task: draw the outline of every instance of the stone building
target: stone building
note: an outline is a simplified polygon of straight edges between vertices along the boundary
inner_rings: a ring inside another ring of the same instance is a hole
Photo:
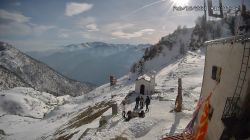
[[[151,74],[150,76],[145,74],[141,76],[136,79],[135,88],[135,92],[138,93],[142,94],[143,95],[150,95],[154,93],[155,89],[155,74]]]

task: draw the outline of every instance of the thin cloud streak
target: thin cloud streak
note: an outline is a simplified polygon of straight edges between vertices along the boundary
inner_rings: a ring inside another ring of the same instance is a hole
[[[1,19],[5,20],[9,20],[17,22],[22,23],[30,21],[30,17],[27,17],[20,13],[15,12],[11,12],[1,9],[0,10],[0,21]]]
[[[167,1],[165,0],[158,0],[160,1],[153,2],[143,6],[135,10],[128,14],[121,18],[125,18],[134,14],[144,9],[157,4],[163,2]]]
[[[121,31],[112,32],[112,36],[126,39],[141,37],[146,34],[150,35],[151,34],[156,30],[152,29],[142,29],[142,30],[131,33],[128,33]]]

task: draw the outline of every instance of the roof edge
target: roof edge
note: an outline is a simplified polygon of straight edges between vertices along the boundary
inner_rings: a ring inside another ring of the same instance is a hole
[[[240,35],[238,36],[234,36],[222,38],[213,40],[206,41],[205,44],[206,45],[216,44],[221,43],[229,43],[236,42],[240,42],[245,41],[243,42],[247,41],[245,42],[250,42],[250,36]]]

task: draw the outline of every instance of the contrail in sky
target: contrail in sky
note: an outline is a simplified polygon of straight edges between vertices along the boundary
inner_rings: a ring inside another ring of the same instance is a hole
[[[139,8],[124,16],[123,18],[127,17],[136,13],[144,9],[156,4],[167,1],[165,0],[158,0],[160,1],[153,2],[143,6]]]

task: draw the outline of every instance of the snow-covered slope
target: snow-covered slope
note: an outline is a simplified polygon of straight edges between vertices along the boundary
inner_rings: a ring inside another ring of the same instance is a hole
[[[20,86],[26,86],[31,87],[40,91],[45,91],[57,96],[64,95],[68,94],[73,96],[80,95],[89,91],[93,88],[90,84],[82,83],[69,79],[58,73],[46,65],[32,58],[21,52],[12,46],[4,42],[0,42],[0,88],[6,89],[15,87]]]
[[[41,119],[45,116],[45,114],[50,112],[50,111],[54,109],[55,106],[63,104],[69,96],[68,95],[66,96],[56,97],[48,93],[36,91],[34,89],[30,88],[17,87],[12,89],[2,91],[0,95],[1,96],[0,101],[0,116],[7,115],[5,114],[12,115],[17,115],[21,116],[34,118]]]
[[[156,80],[157,85],[156,89],[158,93],[152,96],[150,111],[147,113],[145,118],[135,118],[128,122],[124,122],[121,118],[121,113],[120,115],[109,120],[109,124],[103,129],[99,130],[91,130],[94,131],[89,133],[82,139],[107,139],[119,137],[124,137],[130,139],[146,139],[150,140],[155,139],[159,139],[165,135],[169,135],[180,132],[186,127],[187,123],[191,120],[193,111],[200,94],[203,71],[204,62],[205,58],[203,52],[188,52],[187,55],[182,58],[177,58],[175,62],[162,69],[157,73]],[[177,83],[179,76],[183,81],[183,101],[183,111],[179,113],[169,113],[174,108],[174,104],[177,93]],[[114,91],[109,94],[121,93],[114,99],[118,102],[121,101],[128,92],[129,91],[134,90],[134,83],[132,83],[118,90]],[[135,104],[133,96],[130,98],[133,103],[127,104],[127,110],[133,110]],[[134,95],[135,98],[138,95]],[[126,83],[126,79],[124,82]]]
[[[119,79],[116,87],[110,88],[108,84],[99,87],[85,95],[77,97],[70,97],[66,98],[64,104],[55,106],[53,110],[49,108],[44,118],[40,119],[19,116],[2,110],[6,115],[0,117],[0,128],[7,134],[2,136],[3,139],[24,139],[26,140],[33,139],[98,139],[103,140],[115,138],[140,139],[158,139],[167,134],[172,134],[180,132],[183,130],[192,117],[192,113],[200,92],[203,72],[204,60],[204,54],[201,52],[188,52],[182,57],[176,58],[174,62],[158,71],[156,78],[156,89],[158,92],[152,96],[150,111],[147,113],[145,118],[135,118],[126,123],[122,118],[120,109],[118,115],[112,117],[111,108],[112,102],[116,102],[120,108],[120,102],[125,99],[129,92],[134,91],[134,81],[128,75]],[[183,100],[184,108],[182,112],[178,113],[169,113],[173,108],[175,98],[177,94],[177,80],[180,76],[183,80]],[[130,101],[126,106],[126,110],[132,110],[134,107],[134,98],[138,95],[132,94],[126,98]],[[19,102],[23,108],[28,108],[25,101],[26,95],[26,91],[30,91],[32,89],[22,89],[24,92]],[[14,92],[18,93],[17,89],[12,89],[14,90],[0,92],[1,94],[6,94],[7,99],[15,101],[10,94]],[[99,128],[99,121],[103,115],[107,118],[108,122],[105,126]],[[44,97],[40,98],[39,92],[36,96],[29,97],[30,100],[38,100],[44,102]],[[42,108],[47,106],[42,103],[42,107],[35,107],[41,112],[45,112]],[[35,115],[37,112],[35,110],[28,115]],[[55,100],[53,96],[51,100]],[[15,93],[12,95],[16,97]]]
[[[231,36],[234,29],[235,28],[231,29],[232,23],[235,22],[233,18],[228,17],[220,20],[212,21],[205,21],[203,17],[199,17],[196,22],[196,24],[194,28],[179,27],[172,33],[166,36],[161,38],[159,42],[146,49],[142,58],[136,63],[132,66],[131,71],[133,74],[139,75],[153,71],[157,71],[166,66],[173,63],[176,58],[180,57],[188,51],[193,51],[204,48],[204,42],[208,40],[225,37]]]
[[[151,59],[146,60],[144,66],[144,72],[149,72],[153,70],[155,70],[157,71],[163,67],[161,66],[165,66],[172,63],[176,61],[176,58],[183,54],[188,50],[187,47],[190,42],[190,37],[192,33],[193,29],[191,28],[192,29],[187,29],[177,30],[172,34],[162,38],[156,45],[162,48],[162,51],[157,54],[157,56],[156,56]]]

